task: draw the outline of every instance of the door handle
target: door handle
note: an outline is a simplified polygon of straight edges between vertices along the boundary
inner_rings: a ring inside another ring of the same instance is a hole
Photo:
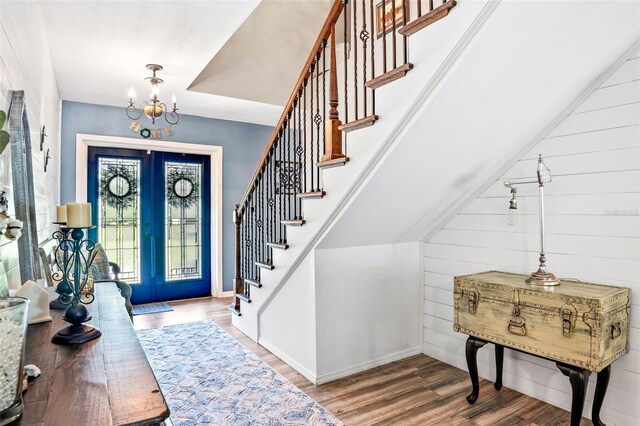
[[[151,239],[151,277],[155,279],[156,271],[156,241],[155,236],[153,236],[149,239]]]

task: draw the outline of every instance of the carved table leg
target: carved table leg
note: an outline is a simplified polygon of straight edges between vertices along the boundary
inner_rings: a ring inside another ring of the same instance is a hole
[[[503,369],[504,347],[495,343],[495,350],[496,372],[496,379],[494,384],[495,390],[500,390],[502,387],[502,375]]]
[[[472,393],[466,397],[468,403],[473,405],[477,400],[479,392],[479,381],[477,367],[477,350],[485,345],[487,342],[470,336],[467,340],[466,345],[466,358],[469,372],[472,384]]]
[[[600,416],[600,410],[602,406],[608,386],[610,377],[611,369],[610,365],[601,370],[597,375],[596,387],[592,409],[592,421],[595,426],[605,426],[605,424],[601,421]]]
[[[571,426],[579,426],[581,421],[584,404],[590,371],[576,367],[561,363],[556,363],[557,366],[562,373],[569,378],[572,388]]]

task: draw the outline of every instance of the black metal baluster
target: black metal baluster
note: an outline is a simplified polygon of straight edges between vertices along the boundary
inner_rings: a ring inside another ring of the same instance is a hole
[[[296,149],[298,166],[297,172],[298,186],[298,192],[304,192],[303,185],[302,181],[304,177],[303,159],[304,151],[302,140],[303,135],[301,127],[301,108],[304,108],[304,103],[302,99],[302,90],[300,90],[298,96],[297,119],[297,124],[298,144]],[[303,219],[302,207],[302,203],[301,199],[297,199],[299,213],[297,219]]]
[[[386,0],[383,0],[381,4],[382,26],[382,34],[383,66],[383,74],[386,74],[387,70],[387,54],[386,37],[387,33],[386,24]]]
[[[262,169],[258,175],[258,183],[257,198],[258,204],[257,225],[257,229],[259,238],[258,253],[258,262],[265,262],[263,249],[264,245],[263,237],[264,233],[262,228],[263,226],[263,201],[262,184],[263,182]]]
[[[250,266],[250,259],[249,252],[251,244],[250,242],[249,227],[250,219],[249,215],[249,211],[250,197],[245,202],[243,216],[244,241],[245,247],[244,253],[245,253],[244,277],[250,279],[252,278],[249,266]]]
[[[290,169],[289,154],[289,147],[290,143],[289,138],[290,133],[289,122],[290,113],[287,113],[287,119],[284,123],[284,159],[285,165],[282,169],[286,177],[285,184],[283,189],[285,192],[285,216],[286,220],[291,220],[290,198],[289,183],[289,173]]]
[[[431,12],[434,9],[433,0],[429,0],[429,8]]]
[[[271,204],[272,215],[274,226],[272,240],[274,242],[278,242],[279,225],[277,221],[277,205],[276,201],[277,194],[276,183],[278,178],[277,175],[277,169],[276,165],[277,161],[276,154],[276,147],[274,144],[272,147],[272,152],[271,171],[272,175],[271,190],[272,197]]]
[[[256,213],[257,215],[257,182],[254,182],[254,187],[252,195],[252,257],[253,279],[259,281],[259,269],[256,264],[258,260],[258,239]]]
[[[417,16],[418,18],[422,16],[422,13],[421,8],[422,8],[421,4],[421,0],[417,0]]]
[[[262,175],[263,177],[261,186],[262,196],[262,212],[261,219],[262,223],[263,247],[264,251],[263,253],[264,261],[269,263],[270,259],[270,248],[267,243],[269,242],[267,230],[268,200],[267,190],[268,186],[267,164],[265,161]]]
[[[311,180],[310,191],[315,191],[314,168],[315,168],[313,163],[314,157],[314,128],[313,124],[315,120],[314,119],[314,93],[313,84],[314,76],[315,64],[312,64],[311,68],[310,85],[310,128],[311,132],[310,145],[310,151],[309,166],[311,174]]]
[[[397,50],[396,31],[396,27],[395,10],[396,0],[391,0],[392,8],[391,16],[392,22],[392,39],[393,47],[392,51],[393,59],[393,69],[397,68],[397,53],[396,48]]]
[[[314,117],[314,122],[316,125],[316,144],[317,150],[316,157],[312,156],[312,160],[314,168],[317,167],[317,156],[320,151],[320,126],[322,118],[320,114],[320,105],[319,88],[320,84],[319,79],[320,55],[319,51],[316,56],[316,61],[317,63],[315,79],[316,77],[316,90],[315,94],[316,104],[316,113]],[[316,168],[317,172],[317,176],[316,185],[313,189],[315,191],[319,191],[320,170]]]
[[[318,140],[317,151],[317,162],[316,164],[320,162],[322,156],[321,151],[321,145],[323,150],[326,145],[326,126],[325,121],[327,112],[326,105],[326,74],[327,70],[326,65],[326,48],[327,42],[325,39],[323,43],[322,60],[323,71],[322,76],[322,113],[320,118],[320,122],[322,126],[322,144]],[[320,171],[318,171],[318,190],[322,190],[323,185],[320,181]]]
[[[276,172],[277,176],[276,191],[278,198],[277,205],[278,203],[278,218],[279,228],[280,232],[278,241],[282,244],[284,237],[285,239],[284,232],[285,226],[281,223],[284,219],[283,215],[282,202],[282,171],[281,140],[282,132],[279,128],[276,148],[278,153],[276,163]]]
[[[367,75],[367,43],[369,36],[367,29],[367,20],[366,7],[365,0],[362,0],[363,24],[362,29],[360,33],[360,39],[362,43],[363,47],[363,56],[362,60],[363,66],[363,110],[363,117],[367,117],[368,102],[367,101],[367,88],[365,84]]]
[[[296,158],[297,142],[297,133],[296,110],[298,101],[298,97],[296,97],[293,103],[292,116],[293,114],[292,126],[290,130],[292,133],[293,140],[292,143],[293,156],[293,161],[291,164],[291,180],[293,187],[293,219],[296,220],[298,219],[298,211],[297,207],[298,203],[298,188],[297,181],[298,163]]]
[[[353,30],[353,36],[351,50],[353,53],[353,63],[354,73],[353,77],[354,87],[353,97],[354,103],[354,120],[358,120],[359,116],[358,111],[358,65],[357,26],[357,0],[352,3],[353,16],[353,20],[352,24]]]
[[[403,63],[407,65],[408,59],[408,52],[407,37],[406,35],[402,35],[403,49]],[[402,1],[402,10],[403,12],[402,21],[404,27],[407,23],[407,5],[405,0],[399,0]]]
[[[374,49],[375,45],[375,41],[372,37],[371,50],[371,80],[375,79],[375,54]],[[372,33],[372,35],[375,30],[374,23],[374,5],[373,0],[370,0],[370,26]],[[375,89],[371,89],[372,109],[372,114],[375,115]]]
[[[271,201],[272,199],[272,192],[271,194],[272,187],[271,183],[272,179],[272,173],[271,164],[273,160],[272,155],[272,150],[270,150],[266,160],[265,166],[266,172],[266,204],[265,219],[267,239],[267,243],[273,242],[271,215],[271,211],[272,205]],[[267,246],[268,261],[273,263],[273,249],[268,243]]]
[[[302,122],[303,130],[302,128],[303,140],[303,152],[301,158],[302,159],[303,175],[304,180],[303,185],[303,193],[306,193],[308,191],[307,178],[307,166],[306,168],[307,160],[307,79],[304,80],[303,101],[303,118]]]
[[[280,148],[279,152],[280,160],[279,176],[280,178],[279,186],[280,196],[282,200],[282,204],[281,208],[283,209],[282,214],[283,220],[289,220],[286,209],[286,187],[286,174],[285,149],[285,133],[286,129],[283,123],[283,127],[281,127],[280,132],[279,144]],[[287,226],[282,226],[282,242],[287,243]]]

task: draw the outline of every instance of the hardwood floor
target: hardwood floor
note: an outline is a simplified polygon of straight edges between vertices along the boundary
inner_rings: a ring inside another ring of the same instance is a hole
[[[273,368],[342,421],[348,425],[456,425],[491,426],[524,425],[554,426],[569,425],[569,412],[506,388],[496,392],[491,382],[481,379],[480,400],[472,407],[464,399],[470,391],[470,382],[466,372],[424,355],[419,355],[379,367],[319,386],[314,385],[263,347],[254,342],[231,325],[231,314],[227,309],[231,299],[219,299],[208,298],[179,302],[170,302],[175,311],[144,315],[134,317],[134,329],[153,328],[204,320],[212,320]],[[581,425],[592,424],[584,417]]]

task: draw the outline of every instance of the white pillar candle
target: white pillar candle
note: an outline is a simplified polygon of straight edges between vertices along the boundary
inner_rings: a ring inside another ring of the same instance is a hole
[[[67,215],[67,228],[76,228],[91,227],[91,204],[87,203],[69,203],[66,205]]]
[[[67,210],[66,206],[57,206],[56,209],[56,221],[62,223],[66,222],[67,220]]]

